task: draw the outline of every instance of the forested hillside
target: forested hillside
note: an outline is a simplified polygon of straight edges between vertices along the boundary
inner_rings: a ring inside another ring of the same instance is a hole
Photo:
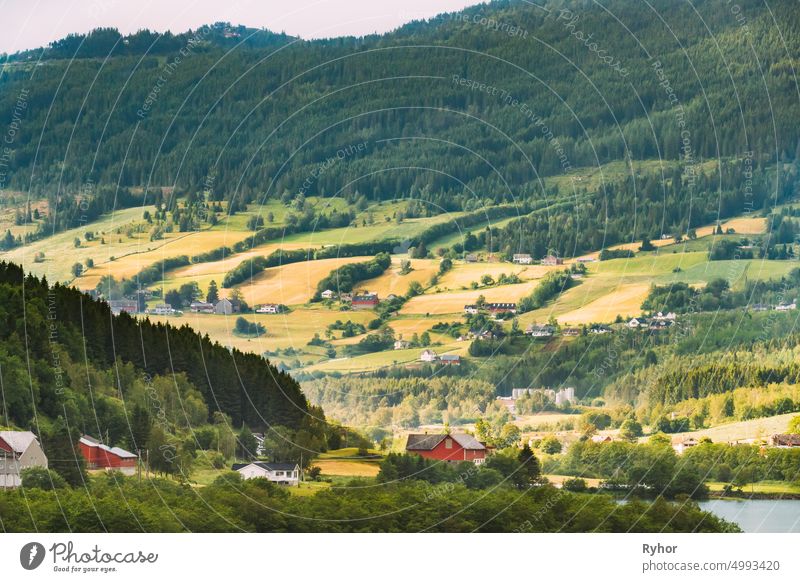
[[[389,35],[308,42],[244,28],[227,37],[216,27],[161,37],[146,32],[125,39],[109,29],[60,41],[47,50],[19,55],[0,73],[0,119],[19,119],[3,186],[51,196],[82,193],[90,199],[101,185],[168,187],[210,191],[213,197],[279,197],[285,192],[377,200],[406,196],[422,198],[431,211],[472,208],[552,193],[547,177],[569,175],[572,170],[616,160],[661,158],[679,162],[684,186],[700,193],[706,185],[696,182],[702,160],[740,157],[752,150],[755,168],[795,158],[798,142],[797,61],[800,17],[792,0],[740,2],[741,12],[734,15],[723,1],[705,0],[691,4],[662,0],[648,4],[611,0],[602,4],[553,1],[545,8],[527,2],[501,1],[409,25]]]
[[[167,433],[196,428],[226,416],[233,427],[249,426],[254,429],[281,426],[296,430],[308,423],[309,406],[297,383],[257,355],[228,349],[196,333],[189,326],[175,327],[132,318],[126,314],[113,316],[108,305],[76,290],[26,275],[14,264],[1,263],[0,268],[0,366],[3,390],[2,424],[34,429],[38,434],[49,433],[55,419],[77,431],[104,436],[111,444],[124,443],[133,448],[143,447],[155,424]]]

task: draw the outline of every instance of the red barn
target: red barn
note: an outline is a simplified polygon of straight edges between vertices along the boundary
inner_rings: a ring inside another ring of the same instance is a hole
[[[452,462],[470,461],[476,464],[485,462],[487,447],[471,435],[460,433],[458,434],[409,434],[406,446],[406,451],[426,458]]]
[[[92,437],[85,435],[79,440],[79,447],[89,469],[108,469],[119,470],[126,474],[134,474],[138,458],[137,455],[118,447],[108,447]]]
[[[351,305],[353,309],[373,309],[377,307],[379,303],[379,299],[377,294],[373,293],[368,293],[366,294],[353,296],[352,300]]]

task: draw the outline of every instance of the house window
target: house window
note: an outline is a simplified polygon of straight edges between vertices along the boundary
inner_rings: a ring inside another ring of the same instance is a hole
[[[449,438],[448,437],[445,441],[445,448],[447,449],[451,449],[453,448],[453,444],[451,439]]]

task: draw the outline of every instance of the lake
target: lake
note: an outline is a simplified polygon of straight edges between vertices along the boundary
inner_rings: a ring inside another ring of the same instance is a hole
[[[698,503],[701,508],[729,521],[737,523],[744,532],[751,533],[800,533],[800,500],[727,500],[717,499]]]

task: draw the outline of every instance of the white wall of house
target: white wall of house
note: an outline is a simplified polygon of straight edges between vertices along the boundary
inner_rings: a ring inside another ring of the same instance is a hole
[[[299,482],[299,467],[295,467],[294,471],[270,471],[254,464],[237,469],[244,479],[265,478],[273,482],[285,482],[291,485],[297,485]]]

